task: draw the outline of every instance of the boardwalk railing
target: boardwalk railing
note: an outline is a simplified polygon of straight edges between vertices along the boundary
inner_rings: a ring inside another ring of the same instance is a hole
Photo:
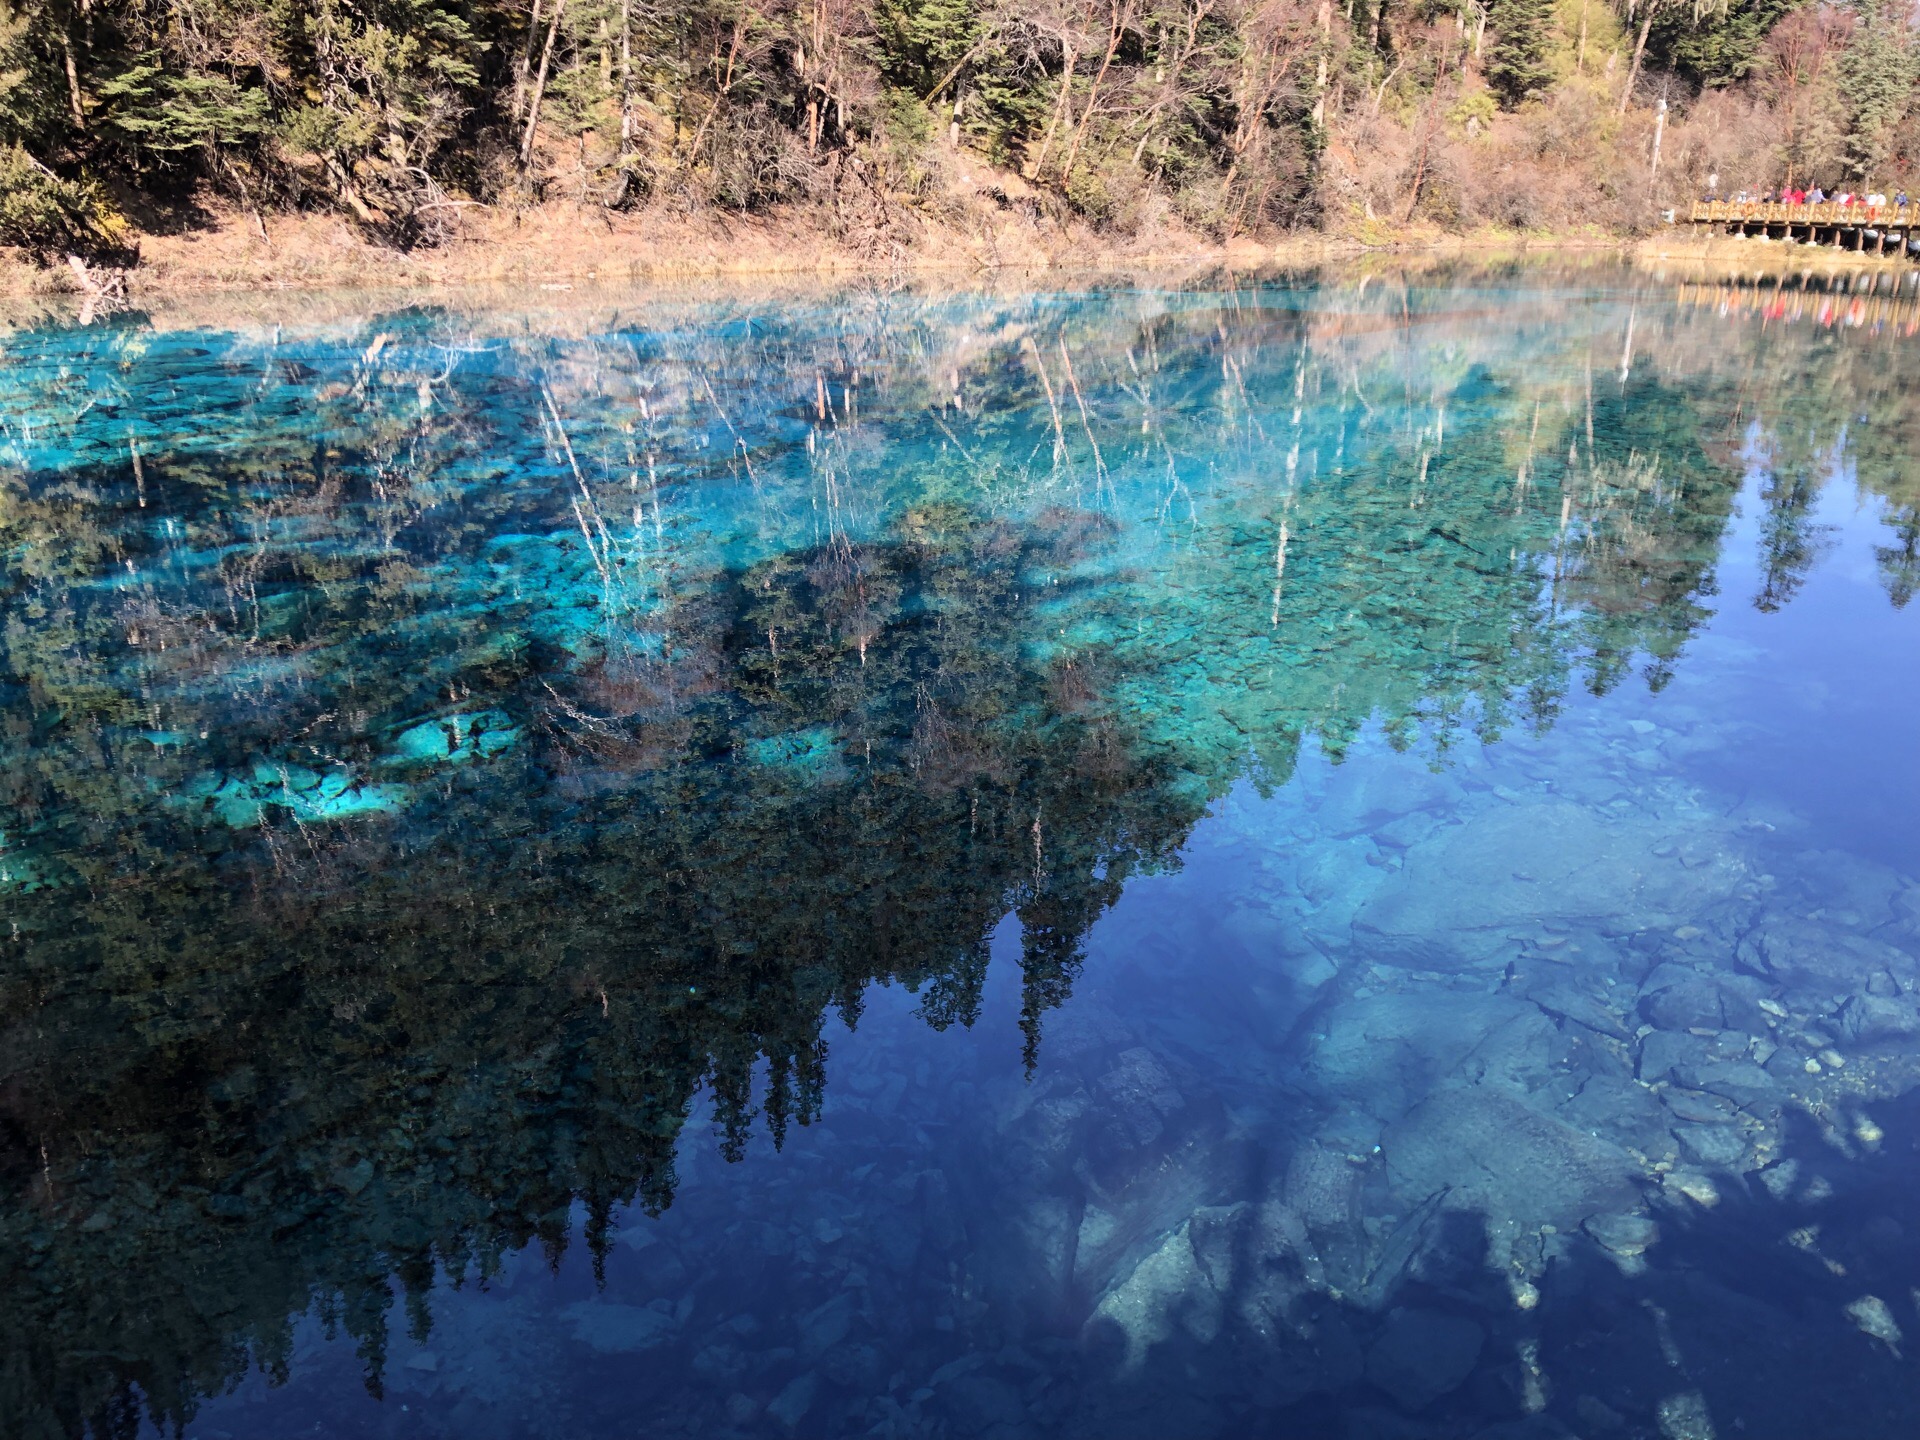
[[[1695,201],[1689,219],[1695,224],[1758,224],[1844,228],[1872,226],[1901,230],[1920,223],[1920,204],[1869,206],[1859,200],[1843,205],[1836,201],[1792,204],[1772,202]]]
[[[1891,254],[1911,258],[1920,254],[1920,205],[1868,204],[1857,199],[1844,204],[1831,199],[1817,204],[1746,201],[1697,201],[1692,204],[1689,221],[1699,227],[1723,227],[1729,234],[1762,236],[1884,256]]]

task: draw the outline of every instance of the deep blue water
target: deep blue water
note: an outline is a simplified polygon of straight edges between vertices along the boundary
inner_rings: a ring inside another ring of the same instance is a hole
[[[1389,1440],[1906,1436],[1920,1426],[1920,1228],[1920,735],[1920,457],[1911,299],[1700,292],[1609,269],[1426,277],[1285,276],[1078,287],[627,295],[396,306],[344,297],[198,316],[18,317],[0,353],[0,1434],[101,1436],[1342,1437]]]

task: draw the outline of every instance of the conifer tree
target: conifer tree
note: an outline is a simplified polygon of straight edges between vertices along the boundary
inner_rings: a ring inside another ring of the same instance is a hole
[[[981,25],[973,0],[879,0],[874,9],[874,22],[882,70],[921,92],[942,83],[967,56],[981,34]]]
[[[1487,80],[1505,108],[1514,109],[1530,97],[1547,89],[1555,77],[1550,61],[1554,23],[1554,0],[1494,0],[1490,16],[1494,37],[1488,49],[1486,68]]]
[[[1844,144],[1849,174],[1862,181],[1873,182],[1889,155],[1894,130],[1912,102],[1916,73],[1914,48],[1904,8],[1884,4],[1884,0],[1859,0],[1859,21],[1840,65],[1839,88],[1850,118]]]

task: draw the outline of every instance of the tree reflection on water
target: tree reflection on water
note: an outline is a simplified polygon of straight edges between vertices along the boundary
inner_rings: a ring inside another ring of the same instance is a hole
[[[1192,826],[1239,779],[1281,787],[1308,743],[1337,757],[1369,723],[1441,764],[1462,738],[1551,725],[1570,687],[1667,682],[1705,619],[1756,404],[1792,418],[1767,489],[1768,606],[1787,602],[1809,553],[1801,517],[1854,432],[1839,397],[1809,397],[1786,370],[1755,392],[1676,315],[1638,321],[1647,356],[1616,375],[1625,301],[1572,289],[1462,302],[1444,287],[1247,285],[1229,279],[1174,292],[846,296],[839,305],[678,302],[548,317],[416,309],[298,330],[27,326],[10,334],[0,499],[5,651],[0,684],[6,935],[0,942],[3,1394],[10,1434],[134,1433],[141,1410],[177,1422],[250,1363],[287,1375],[293,1319],[315,1306],[354,1337],[378,1392],[396,1286],[422,1334],[436,1274],[481,1276],[533,1239],[558,1258],[578,1202],[597,1265],[618,1206],[670,1206],[682,1128],[706,1094],[729,1156],[762,1124],[776,1146],[820,1110],[829,1016],[856,1023],[870,984],[906,986],[935,1028],[979,1018],[990,934],[1017,915],[1026,1064],[1080,972],[1085,935],[1136,874],[1175,869]],[[1885,563],[1896,604],[1911,592],[1897,539]]]

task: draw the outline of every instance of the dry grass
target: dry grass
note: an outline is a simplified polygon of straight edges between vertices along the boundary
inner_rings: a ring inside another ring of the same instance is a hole
[[[654,287],[755,275],[757,287],[786,277],[799,284],[835,277],[868,281],[937,273],[984,274],[1106,270],[1167,273],[1209,265],[1245,270],[1375,256],[1386,264],[1590,255],[1599,264],[1627,254],[1644,267],[1701,278],[1898,268],[1908,262],[1773,242],[1699,236],[1662,227],[1638,244],[1620,239],[1625,217],[1617,206],[1582,207],[1599,194],[1562,169],[1589,97],[1568,96],[1558,105],[1507,118],[1474,144],[1436,133],[1415,215],[1405,219],[1416,157],[1412,129],[1387,117],[1351,128],[1332,161],[1336,190],[1347,198],[1325,216],[1326,230],[1267,242],[1217,242],[1164,213],[1126,234],[1092,228],[1008,173],[971,161],[955,164],[934,201],[885,200],[850,224],[843,208],[803,204],[751,216],[661,207],[627,214],[561,202],[525,209],[463,208],[446,244],[403,252],[372,243],[338,215],[300,214],[270,217],[262,229],[250,215],[209,205],[194,225],[141,236],[138,263],[125,274],[129,295],[141,302],[237,292],[395,292],[495,289],[549,292],[553,300],[643,283]],[[66,266],[45,267],[0,250],[0,295],[18,299],[72,294],[79,284]],[[1477,186],[1462,203],[1426,204],[1471,168]]]
[[[656,208],[627,214],[560,201],[525,210],[478,206],[462,209],[452,237],[441,245],[404,252],[372,243],[342,217],[314,213],[269,217],[263,228],[249,215],[210,205],[194,228],[140,236],[137,263],[125,274],[129,292],[136,297],[204,290],[348,288],[413,290],[478,285],[561,288],[736,274],[881,276],[926,269],[973,271],[1154,266],[1205,259],[1249,264],[1313,256],[1329,248],[1318,236],[1276,245],[1221,244],[1168,220],[1126,235],[1101,232],[1037,202],[1018,179],[976,164],[935,206],[891,202],[856,226],[826,206],[790,206],[761,216]],[[37,266],[21,255],[0,251],[0,294],[19,296],[71,293],[78,285],[66,268]]]

